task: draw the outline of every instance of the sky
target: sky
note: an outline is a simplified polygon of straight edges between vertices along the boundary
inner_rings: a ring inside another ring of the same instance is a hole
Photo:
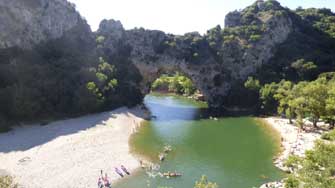
[[[197,31],[202,34],[203,34],[209,29],[219,25],[223,26],[225,15],[231,11],[242,9],[252,4],[256,0],[68,0],[76,4],[77,9],[86,20],[94,32],[98,27],[101,20],[106,19],[111,19],[120,20],[126,29],[132,29],[136,27],[142,27],[146,29],[161,30],[167,33],[178,34],[182,34],[189,32]],[[300,6],[304,8],[316,7],[317,8],[329,8],[335,11],[335,0],[278,0],[282,5],[289,8],[294,9]]]

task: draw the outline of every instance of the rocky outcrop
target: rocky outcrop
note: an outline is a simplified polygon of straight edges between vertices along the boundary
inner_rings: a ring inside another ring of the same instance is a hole
[[[0,77],[0,88],[9,88],[14,91],[19,73],[16,66],[18,54],[22,56],[20,61],[24,61],[26,54],[17,52],[13,50],[7,53],[7,48],[16,47],[35,57],[25,65],[21,62],[22,70],[28,70],[30,77],[36,76],[36,69],[28,69],[24,67],[43,66],[43,70],[52,70],[59,65],[64,66],[65,75],[70,76],[75,71],[80,71],[81,78],[71,79],[71,86],[79,80],[77,90],[82,89],[81,94],[75,94],[71,91],[65,96],[80,97],[86,91],[85,87],[86,81],[94,79],[92,73],[87,73],[88,67],[95,66],[99,57],[104,57],[106,61],[115,66],[119,87],[110,103],[121,105],[129,101],[137,101],[145,94],[149,92],[152,82],[162,74],[178,71],[190,77],[205,99],[213,109],[236,111],[240,110],[247,111],[255,107],[258,99],[250,97],[243,84],[249,75],[264,75],[264,79],[269,79],[268,73],[276,72],[274,68],[285,64],[287,68],[292,61],[299,58],[305,52],[281,54],[290,50],[292,45],[299,44],[306,40],[313,44],[308,47],[309,52],[320,53],[323,46],[316,42],[325,37],[321,34],[319,38],[309,38],[308,33],[321,33],[312,27],[304,33],[306,23],[301,20],[299,15],[288,9],[283,7],[276,1],[271,0],[265,1],[259,0],[250,6],[240,11],[235,11],[227,15],[225,21],[225,28],[218,27],[211,29],[204,35],[194,32],[179,36],[168,34],[161,31],[140,29],[125,30],[120,21],[110,20],[103,20],[97,33],[92,33],[86,22],[75,9],[73,5],[65,0],[0,0],[0,57],[0,64],[4,65],[0,73],[7,74],[18,74],[14,76],[4,76],[10,78],[10,82]],[[61,93],[55,104],[59,102],[65,92],[60,91]],[[281,60],[285,56],[289,56],[289,60]],[[28,90],[36,91],[34,85]],[[62,71],[51,71],[54,75]],[[72,70],[65,67],[71,65]],[[5,107],[3,112],[9,112]],[[277,72],[276,77],[282,73]],[[331,54],[327,51],[323,54]],[[329,59],[335,59],[331,55]],[[38,62],[49,62],[44,64]],[[50,100],[48,95],[46,101]],[[281,64],[276,63],[280,60]],[[299,35],[298,41],[296,35]],[[74,101],[79,99],[70,99]]]
[[[237,36],[233,41],[227,41],[223,39],[216,41],[216,47],[213,47],[209,38],[213,37],[208,35],[202,36],[197,33],[189,33],[182,36],[176,36],[165,34],[164,32],[141,29],[124,30],[119,21],[103,21],[99,30],[99,35],[104,35],[112,39],[106,42],[105,46],[111,49],[111,51],[117,51],[113,45],[118,41],[122,41],[130,47],[130,60],[134,63],[141,73],[144,79],[141,84],[142,91],[144,94],[150,91],[150,86],[153,81],[163,73],[167,73],[175,71],[179,71],[185,74],[191,78],[199,90],[204,94],[205,98],[213,108],[227,108],[236,105],[229,97],[235,94],[232,91],[235,86],[242,87],[245,79],[250,75],[256,72],[259,67],[267,63],[273,56],[277,46],[285,41],[293,29],[292,21],[287,14],[278,14],[273,11],[268,11],[268,8],[259,1],[241,12],[236,11],[227,15],[226,20],[226,29],[243,29],[251,25],[255,25],[255,27],[263,28],[262,34],[257,41],[253,41]],[[251,19],[258,21],[251,23],[245,20],[246,14],[251,11],[254,17]],[[274,9],[279,9],[276,3]],[[281,7],[282,12],[287,10]]]
[[[102,20],[99,26],[99,30],[98,31],[99,34],[105,36],[107,35],[115,40],[118,40],[123,39],[125,33],[125,29],[123,27],[122,23],[119,21],[111,19],[112,20],[108,20],[104,19],[106,20]]]
[[[86,83],[94,79],[94,73],[89,71],[89,67],[95,67],[98,62],[98,58],[95,53],[96,47],[94,36],[89,26],[86,22],[75,9],[73,5],[64,0],[0,0],[0,119],[0,131],[7,131],[9,126],[23,120],[32,120],[37,121],[45,118],[64,117],[93,112],[100,110],[96,105],[96,97],[89,93],[86,87]]]
[[[292,20],[287,16],[281,16],[269,15],[267,19],[262,21],[266,28],[266,30],[261,39],[252,45],[252,47],[245,50],[241,60],[244,64],[244,66],[236,67],[235,70],[231,70],[235,73],[238,73],[237,77],[243,80],[248,76],[255,72],[257,68],[263,64],[267,63],[274,55],[277,46],[285,41],[293,30]]]
[[[234,11],[229,13],[228,13],[225,18],[225,27],[235,27],[241,25],[240,20],[241,22],[241,16],[242,16],[240,11]]]
[[[2,49],[17,46],[26,49],[30,49],[41,42],[62,37],[64,33],[79,25],[86,25],[89,31],[89,27],[86,23],[86,21],[82,19],[80,15],[75,9],[74,5],[64,0],[0,0],[0,18],[1,22],[0,27],[0,49]]]

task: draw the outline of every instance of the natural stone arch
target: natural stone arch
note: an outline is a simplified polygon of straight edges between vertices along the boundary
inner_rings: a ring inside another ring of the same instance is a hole
[[[204,93],[206,91],[202,86],[202,81],[198,78],[200,78],[197,73],[198,71],[193,70],[188,67],[186,62],[184,61],[177,60],[172,58],[165,58],[165,60],[161,60],[161,59],[154,63],[152,62],[138,62],[134,63],[137,68],[142,76],[141,88],[142,92],[144,95],[149,93],[150,92],[152,83],[162,75],[167,73],[170,74],[177,72],[181,73],[192,80],[193,83],[196,88],[197,89],[206,96]],[[205,100],[207,99],[205,96]]]
[[[184,60],[180,60],[170,56],[156,56],[155,61],[149,61],[141,60],[136,57],[133,58],[132,61],[139,71],[143,78],[141,84],[142,94],[147,95],[150,91],[152,83],[164,73],[170,73],[179,72],[191,79],[196,89],[200,91],[204,95],[204,100],[208,103],[210,107],[215,108],[215,95],[218,93],[229,90],[230,85],[221,81],[228,78],[223,77],[230,73],[222,74],[221,68],[214,64],[200,64],[194,65]],[[217,79],[219,81],[214,81]]]
[[[266,29],[259,40],[255,42],[251,42],[251,46],[246,46],[239,40],[234,40],[230,42],[221,41],[219,48],[213,48],[207,38],[209,36],[202,36],[197,33],[190,33],[182,36],[178,36],[167,34],[161,31],[140,29],[124,30],[120,22],[112,20],[105,20],[101,23],[98,33],[107,37],[104,43],[104,47],[109,49],[111,54],[120,54],[120,49],[129,48],[129,54],[126,55],[133,64],[137,67],[143,78],[143,80],[140,86],[143,94],[147,94],[150,90],[150,86],[153,81],[159,77],[161,71],[180,71],[191,79],[196,87],[203,95],[208,104],[212,108],[221,110],[230,109],[240,109],[248,106],[245,94],[246,92],[243,84],[247,77],[255,73],[263,65],[267,63],[273,57],[276,45],[280,44],[286,40],[292,31],[292,20],[288,17],[284,15],[280,16],[272,15],[264,19],[261,16],[258,20]],[[188,37],[199,39],[200,43],[196,54],[191,43],[187,42]],[[221,28],[217,28],[218,32],[221,32]],[[240,23],[234,24],[239,25]]]

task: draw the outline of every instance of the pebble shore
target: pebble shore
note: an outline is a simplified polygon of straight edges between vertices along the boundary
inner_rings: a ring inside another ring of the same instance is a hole
[[[270,125],[277,131],[281,134],[281,145],[283,149],[282,153],[276,158],[274,162],[275,166],[282,170],[286,172],[290,172],[289,168],[285,167],[284,163],[290,155],[296,155],[302,157],[304,156],[306,151],[313,149],[315,141],[321,137],[322,132],[305,132],[300,130],[299,128],[292,124],[290,124],[288,119],[286,119],[275,117],[269,117],[264,120]],[[272,182],[264,184],[259,188],[284,188],[284,184],[283,181]]]
[[[113,183],[119,180],[120,176],[114,171],[114,167],[119,167],[124,164],[131,173],[141,166],[138,160],[130,151],[129,144],[129,138],[141,124],[146,117],[145,110],[139,106],[131,109],[125,108],[120,108],[113,111],[89,115],[81,117],[53,122],[43,126],[37,125],[27,125],[19,127],[15,127],[12,131],[0,134],[0,175],[9,173],[19,185],[19,187],[30,188],[87,188],[96,187],[102,169],[104,174],[108,173],[108,179]]]

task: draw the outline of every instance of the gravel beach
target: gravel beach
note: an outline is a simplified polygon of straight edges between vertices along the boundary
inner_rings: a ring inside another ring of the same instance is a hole
[[[16,127],[11,131],[0,135],[0,168],[14,176],[15,180],[19,183],[20,187],[31,188],[78,188],[97,187],[97,181],[100,174],[100,170],[108,174],[109,179],[113,182],[120,178],[114,171],[114,167],[120,167],[120,165],[125,165],[129,171],[133,171],[140,166],[138,160],[130,154],[128,141],[131,135],[141,123],[146,112],[139,107],[131,109],[121,108],[113,111],[71,119],[53,122],[45,126],[33,125]]]

